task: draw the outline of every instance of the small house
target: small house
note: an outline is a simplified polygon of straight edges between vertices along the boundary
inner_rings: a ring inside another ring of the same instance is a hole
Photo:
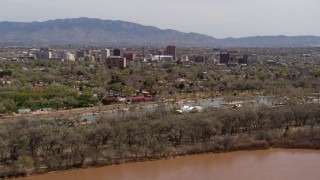
[[[31,109],[19,109],[18,112],[18,114],[32,114]]]

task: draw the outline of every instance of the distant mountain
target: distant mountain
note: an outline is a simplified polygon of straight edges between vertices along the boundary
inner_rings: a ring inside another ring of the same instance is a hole
[[[312,36],[298,36],[294,37],[280,36],[268,36],[241,38],[237,38],[217,39],[210,36],[194,33],[185,33],[170,29],[164,30],[155,27],[142,25],[130,22],[105,20],[89,18],[76,18],[74,19],[61,19],[42,22],[20,23],[22,22],[0,22],[0,41],[4,42],[19,43],[35,43],[58,44],[64,44],[68,43],[79,44],[89,44],[124,45],[131,46],[140,45],[138,46],[166,45],[172,42],[179,46],[198,46],[202,47],[207,46],[221,47],[226,46],[243,47],[257,47],[274,46],[278,47],[307,46],[320,46],[320,37]]]
[[[281,35],[283,36],[259,36],[240,38],[231,38],[223,39],[223,45],[225,46],[246,47],[320,47],[320,37],[318,36],[285,36]]]
[[[53,20],[42,22],[21,23],[17,22],[0,22],[0,41],[23,42],[57,43],[92,43],[142,45],[160,45],[167,44],[171,42],[182,45],[210,45],[214,44],[219,45],[215,38],[209,36],[193,33],[184,33],[173,30],[162,30],[158,28],[150,26],[144,26],[139,24],[122,21],[116,21],[87,18],[78,18],[74,19],[65,19]]]

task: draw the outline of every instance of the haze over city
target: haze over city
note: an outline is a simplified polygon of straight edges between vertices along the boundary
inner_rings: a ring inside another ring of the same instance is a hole
[[[70,0],[66,1],[60,0],[51,1],[35,0],[2,0],[0,10],[0,21],[10,21],[27,22],[80,17],[86,17],[115,20],[121,20],[139,23],[145,25],[155,26],[164,29],[175,29],[184,32],[196,32],[212,36],[217,38],[273,35],[286,35],[290,36],[301,35],[313,35],[320,36],[319,30],[320,26],[317,20],[320,16],[320,12],[315,8],[320,6],[319,0],[271,0],[267,1],[259,0],[192,0],[177,0],[173,1],[165,0],[160,1],[148,0],[138,0],[134,1],[124,0],[107,0],[109,1],[97,0],[88,1],[80,0]]]

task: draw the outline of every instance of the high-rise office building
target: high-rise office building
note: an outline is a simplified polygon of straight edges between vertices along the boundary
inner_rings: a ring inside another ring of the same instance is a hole
[[[169,44],[171,45],[168,45],[166,49],[166,53],[167,55],[171,55],[173,58],[173,60],[176,60],[176,46],[173,45],[173,44]]]
[[[113,56],[119,56],[123,57],[125,52],[123,49],[114,49],[113,52]]]
[[[106,61],[106,57],[107,59],[110,55],[110,49],[105,49],[101,50],[101,57],[100,61],[105,62]]]
[[[47,48],[41,48],[39,52],[36,52],[36,59],[39,60],[48,60],[52,58],[52,52]]]
[[[219,63],[222,64],[228,64],[228,63],[230,59],[230,53],[227,51],[220,51],[220,59]]]

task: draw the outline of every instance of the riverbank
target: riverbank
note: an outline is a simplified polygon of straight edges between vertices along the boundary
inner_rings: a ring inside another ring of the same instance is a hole
[[[142,157],[138,158],[121,160],[110,163],[102,163],[94,165],[95,166],[75,167],[61,170],[49,171],[40,171],[32,173],[26,174],[21,174],[17,176],[11,177],[6,177],[8,178],[25,177],[34,177],[38,175],[42,175],[56,173],[69,172],[77,170],[85,170],[94,168],[98,168],[111,166],[116,165],[130,164],[133,163],[133,165],[138,162],[147,162],[163,160],[174,159],[189,156],[199,155],[218,154],[223,154],[233,152],[241,152],[250,151],[254,152],[262,150],[287,149],[301,149],[299,150],[306,149],[316,149],[320,150],[320,146],[314,147],[310,147],[309,145],[302,147],[304,146],[293,146],[289,147],[287,143],[285,143],[285,149],[283,146],[284,144],[279,143],[278,139],[275,141],[271,142],[272,145],[275,142],[277,142],[274,147],[270,146],[270,143],[266,141],[257,141],[249,143],[242,144],[232,147],[229,149],[225,151],[213,151],[209,150],[201,152],[193,152],[185,154],[179,154],[167,156],[159,157]],[[7,179],[3,177],[2,177],[0,177],[0,179]]]
[[[20,174],[11,175],[9,174],[5,176],[3,174],[0,178],[4,179],[8,178],[24,176],[31,176],[50,173],[57,173],[76,170],[82,169],[102,167],[131,163],[162,160],[167,159],[178,158],[193,155],[207,154],[218,153],[225,153],[239,151],[255,151],[259,150],[284,149],[309,149],[320,150],[320,127],[316,127],[313,132],[306,137],[306,132],[302,133],[301,129],[297,130],[297,133],[290,135],[267,140],[260,140],[246,139],[252,142],[244,142],[243,143],[244,139],[240,140],[240,142],[234,142],[232,146],[227,145],[224,147],[219,146],[217,143],[221,137],[216,137],[212,140],[208,142],[200,142],[195,146],[190,146],[183,152],[178,153],[173,151],[167,154],[158,156],[144,156],[125,158],[118,158],[110,160],[102,160],[98,161],[93,164],[87,164],[83,166],[79,166],[67,167],[60,169],[53,169],[49,170],[43,168],[33,172],[28,172]],[[240,138],[241,134],[234,137],[223,137],[226,138]]]
[[[17,123],[11,122],[3,123],[0,127],[0,165],[0,177],[10,177],[87,167],[92,167],[140,161],[145,161],[183,156],[192,154],[215,153],[243,150],[251,150],[275,148],[299,148],[320,149],[320,104],[305,104],[278,108],[264,107],[253,108],[249,107],[236,109],[214,109],[200,113],[193,113],[177,115],[166,111],[155,113],[140,114],[139,116],[127,116],[115,118],[106,118],[86,124],[70,124],[59,121],[22,121]]]
[[[317,168],[320,166],[320,151],[310,150],[297,150],[275,149],[270,150],[246,151],[240,151],[227,153],[213,154],[194,155],[178,158],[145,162],[129,163],[118,165],[95,168],[91,168],[72,171],[46,174],[41,175],[14,179],[17,180],[54,180],[58,179],[63,180],[73,179],[82,180],[100,179],[135,180],[143,180],[182,179],[186,180],[201,179],[208,179],[231,180],[229,179],[245,180],[256,179],[267,180],[271,179],[276,180],[286,179],[297,180],[305,179],[312,180],[318,180],[320,173]],[[266,177],[264,174],[268,174]]]

